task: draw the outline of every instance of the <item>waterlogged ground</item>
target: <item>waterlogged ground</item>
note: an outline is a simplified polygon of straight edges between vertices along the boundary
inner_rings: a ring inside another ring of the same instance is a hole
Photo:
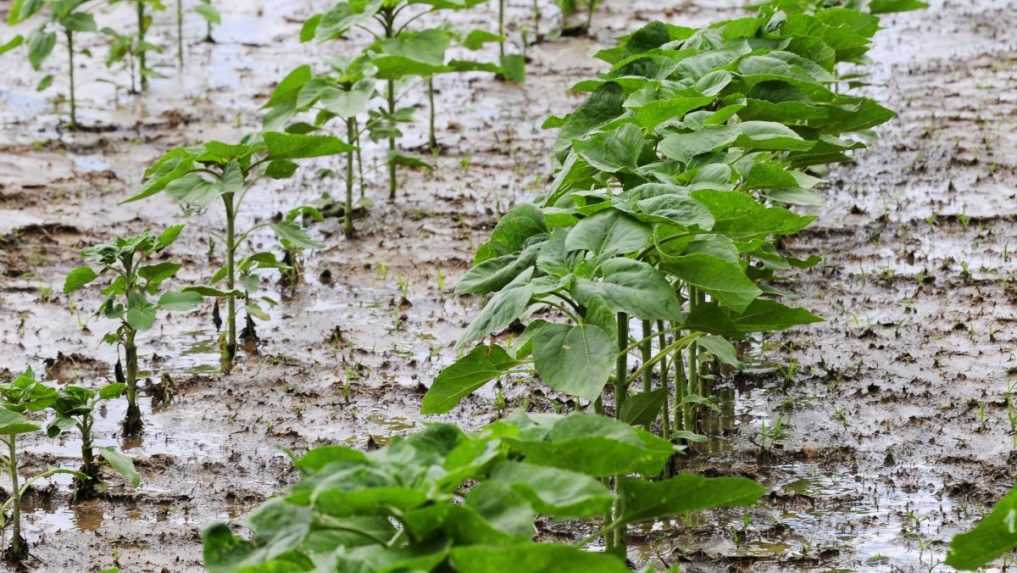
[[[1014,438],[1005,396],[1017,379],[1014,253],[1017,248],[1017,91],[1013,3],[991,0],[936,1],[930,11],[888,17],[872,54],[870,90],[901,113],[857,164],[834,168],[818,223],[788,246],[796,252],[826,254],[824,265],[785,284],[828,321],[751,347],[752,366],[718,382],[727,397],[709,443],[685,462],[690,468],[752,476],[772,489],[762,506],[749,512],[721,512],[636,532],[632,560],[679,563],[688,571],[928,571],[937,569],[950,536],[967,526],[1012,484]],[[591,56],[602,43],[653,18],[696,25],[740,11],[733,3],[610,0],[595,21],[595,39],[551,37],[527,50],[529,78],[522,88],[479,74],[438,80],[442,151],[433,173],[404,172],[399,201],[385,202],[377,148],[367,152],[369,212],[355,240],[343,240],[335,218],[312,230],[330,247],[309,257],[295,293],[266,280],[265,293],[281,302],[258,328],[262,344],[227,377],[218,376],[215,334],[208,309],[163,320],[143,340],[143,364],[153,385],[170,376],[176,397],[154,412],[145,398],[145,438],[123,445],[141,469],[144,484],[135,492],[113,479],[109,498],[70,506],[66,481],[33,494],[26,524],[34,552],[29,570],[82,572],[118,564],[126,571],[200,571],[200,531],[212,522],[237,517],[293,478],[283,448],[300,449],[331,440],[367,447],[419,426],[418,401],[438,370],[454,357],[453,345],[476,301],[453,298],[451,288],[501,212],[540,187],[551,168],[545,157],[555,135],[538,129],[545,115],[569,111],[579,100],[566,94],[566,86],[599,70]],[[33,91],[38,78],[16,54],[6,54],[0,96],[0,368],[18,371],[28,363],[64,382],[94,383],[109,373],[115,355],[98,341],[110,325],[85,321],[99,299],[96,292],[69,302],[59,290],[81,247],[122,234],[184,221],[190,225],[173,252],[187,263],[181,280],[199,282],[210,273],[206,232],[217,228],[215,211],[185,220],[164,200],[117,205],[138,183],[144,165],[168,147],[213,138],[232,139],[258,126],[258,109],[282,74],[298,64],[352,50],[363,38],[327,46],[301,45],[295,39],[302,19],[327,5],[317,0],[229,1],[214,44],[202,43],[202,22],[188,19],[188,65],[178,75],[171,50],[157,57],[167,78],[155,80],[145,98],[133,98],[99,79],[128,82],[100,65],[101,46],[79,71],[83,133],[65,133],[53,95],[65,89],[61,78],[43,95]],[[295,182],[258,187],[246,213],[247,224],[340,189],[341,182],[306,168]],[[75,463],[77,441],[29,443],[24,472]],[[497,415],[490,392],[468,400],[449,419],[476,428]],[[550,408],[552,399],[534,387],[506,388],[510,407]],[[114,444],[122,404],[105,409],[97,428],[101,444]],[[530,1],[510,1],[511,20],[534,37]],[[493,6],[456,17],[464,28],[490,25],[494,18]],[[170,46],[172,16],[159,14],[152,34]],[[558,12],[542,0],[541,34],[557,28]],[[106,24],[132,25],[127,10],[100,15]],[[422,120],[404,144],[412,149],[425,143]],[[422,102],[420,85],[408,85],[405,102]],[[58,75],[65,65],[59,49],[46,68]]]

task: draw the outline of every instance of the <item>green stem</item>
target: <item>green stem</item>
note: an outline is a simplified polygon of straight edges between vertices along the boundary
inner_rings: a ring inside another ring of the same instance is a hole
[[[616,360],[616,373],[614,386],[615,396],[615,414],[617,418],[621,418],[621,410],[625,400],[627,387],[627,368],[628,354],[627,350],[628,344],[628,317],[627,313],[617,313],[617,342],[619,351]]]
[[[596,9],[597,4],[597,0],[588,0],[588,6],[587,19],[585,29],[588,35],[592,25],[593,15]]]
[[[389,157],[388,160],[389,182],[389,200],[394,202],[396,198],[397,185],[396,145],[395,134],[390,134],[388,138]],[[388,80],[386,84],[386,90],[387,108],[389,116],[389,121],[394,123],[388,127],[394,130],[396,107],[395,84],[395,80]],[[383,9],[382,14],[384,25],[384,34],[386,38],[393,38],[397,35],[395,27],[395,12],[391,9]]]
[[[148,83],[146,72],[146,51],[144,47],[146,31],[144,2],[140,0],[136,1],[137,23],[138,28],[137,32],[138,42],[140,85],[143,92],[147,89]]]
[[[661,360],[660,365],[660,384],[663,391],[663,397],[661,415],[661,427],[662,437],[668,440],[671,440],[670,424],[669,403],[668,362],[666,358]],[[662,352],[667,346],[667,342],[665,325],[664,321],[657,321],[658,341],[658,347]]]
[[[184,64],[184,51],[183,28],[183,0],[177,0],[176,5],[177,33],[177,58],[179,67],[182,69]]]
[[[65,27],[65,32],[66,36],[69,62],[69,90],[70,112],[70,125],[71,129],[77,129],[77,114],[76,97],[75,74],[74,48],[73,31]]]
[[[231,294],[227,300],[227,339],[224,351],[223,361],[224,369],[227,373],[231,370],[237,347],[236,314],[236,301],[232,293],[235,289],[235,253],[236,249],[235,222],[236,217],[233,193],[227,193],[223,195],[226,218],[226,244],[227,288]]]
[[[13,496],[13,523],[11,548],[13,555],[17,557],[27,552],[24,546],[25,542],[21,534],[21,491],[19,481],[17,462],[16,435],[11,433],[8,440],[9,462],[9,471],[11,478],[12,487],[11,496]]]
[[[689,346],[688,369],[688,395],[694,395],[701,396],[701,383],[699,374],[698,345],[694,344]],[[698,289],[689,285],[689,297],[690,313],[692,313],[698,305]]]
[[[642,320],[642,329],[643,341],[641,345],[642,364],[646,364],[652,358],[652,340],[653,336],[652,321],[646,320]],[[652,368],[644,368],[642,377],[643,385],[643,392],[650,392],[652,389],[652,378],[653,373]]]
[[[360,135],[359,130],[355,130],[355,135],[356,157],[358,170],[359,190],[360,199],[363,200],[365,196],[365,185],[360,140]],[[354,125],[357,126],[358,122],[354,117]]]
[[[429,76],[427,80],[429,107],[429,146],[432,152],[436,152],[438,147],[435,131],[435,117],[436,113],[435,106],[434,91],[433,76]]]
[[[354,153],[351,151],[347,153],[346,186],[346,199],[344,219],[344,233],[347,238],[352,238],[354,233],[353,222],[353,199],[354,177]],[[347,120],[347,140],[352,142],[356,136],[355,129],[356,131],[355,121],[352,117]]]
[[[505,11],[505,0],[499,0],[498,25],[498,33],[500,37],[499,44],[499,50],[500,58],[504,61],[505,55],[505,19],[504,15]]]
[[[135,436],[139,434],[142,428],[141,413],[138,404],[138,389],[137,384],[139,367],[138,362],[138,353],[136,343],[136,331],[128,326],[124,345],[126,357],[126,391],[128,406],[123,425],[124,436]]]

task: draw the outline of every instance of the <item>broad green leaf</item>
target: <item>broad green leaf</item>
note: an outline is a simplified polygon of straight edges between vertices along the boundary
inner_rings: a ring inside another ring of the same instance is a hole
[[[93,15],[86,12],[74,12],[60,20],[60,25],[72,32],[95,32],[98,28]]]
[[[697,156],[730,146],[738,139],[738,131],[736,127],[728,126],[709,126],[694,132],[671,135],[664,138],[660,143],[658,149],[663,156],[686,164]]]
[[[626,96],[621,86],[614,82],[610,82],[603,85],[590,95],[584,103],[568,116],[561,125],[556,149],[560,150],[574,139],[583,135],[595,128],[624,113],[623,104]]]
[[[695,287],[703,289],[724,306],[740,312],[747,308],[762,292],[746,275],[740,265],[706,254],[696,254],[670,258],[662,264],[663,268]]]
[[[680,96],[666,99],[652,101],[635,109],[634,114],[635,123],[646,130],[653,130],[663,123],[673,119],[679,119],[689,112],[706,106],[713,102],[715,98],[708,96]]]
[[[811,149],[815,143],[806,140],[792,129],[780,123],[760,121],[746,121],[737,126],[737,138],[734,145],[747,149],[781,150],[796,151],[805,151]]]
[[[70,294],[82,288],[99,277],[90,267],[82,266],[74,269],[69,273],[65,279],[63,290],[64,294]]]
[[[869,14],[881,14],[910,11],[928,8],[928,3],[917,0],[872,0],[869,4]]]
[[[526,463],[563,468],[596,477],[602,477],[638,473],[648,476],[656,476],[675,450],[671,443],[639,428],[618,420],[601,416],[577,413],[562,417],[554,417],[549,425],[542,428],[540,432],[529,431],[517,438],[506,438],[513,448],[523,454]]]
[[[10,6],[7,19],[7,23],[12,26],[24,21],[39,11],[45,4],[45,0],[13,0]]]
[[[297,224],[289,221],[281,221],[270,225],[279,240],[300,249],[319,249],[324,247],[324,243],[311,239],[307,232]]]
[[[708,208],[716,220],[713,231],[736,240],[745,240],[773,235],[787,235],[796,233],[814,221],[816,217],[798,215],[782,207],[765,207],[748,194],[738,191],[729,191],[700,190],[692,192],[692,197]]]
[[[527,203],[521,203],[516,205],[503,216],[499,220],[488,241],[477,250],[474,259],[474,264],[478,264],[490,259],[518,252],[523,248],[527,239],[533,236],[547,231],[543,213],[538,207]]]
[[[33,69],[37,71],[40,70],[42,63],[52,52],[56,44],[57,38],[55,33],[51,32],[46,32],[44,28],[40,27],[31,33],[28,38],[28,59]]]
[[[218,10],[209,3],[202,2],[193,7],[193,11],[201,16],[204,20],[210,24],[215,25],[221,24],[221,16]]]
[[[750,479],[735,477],[707,478],[693,474],[683,474],[674,478],[658,481],[650,481],[622,478],[619,486],[623,520],[628,523],[664,517],[672,517],[689,512],[721,507],[749,506],[755,503],[767,491],[764,487]]]
[[[523,56],[518,54],[506,54],[500,58],[499,62],[500,66],[501,75],[508,81],[521,84],[525,81],[526,73],[525,60]]]
[[[657,417],[666,398],[666,391],[663,387],[649,392],[627,395],[621,410],[620,419],[630,424],[640,426],[649,429]]]
[[[265,174],[269,178],[278,180],[287,179],[293,176],[299,167],[297,163],[288,159],[278,159],[269,162],[266,167]]]
[[[620,257],[610,259],[602,263],[599,268],[602,277],[597,279],[579,279],[576,284],[576,290],[580,297],[599,296],[615,311],[628,313],[645,320],[680,320],[681,309],[673,288],[665,276],[645,262]]]
[[[649,226],[624,213],[614,210],[608,210],[583,219],[571,229],[566,239],[565,246],[567,251],[586,250],[598,258],[605,258],[617,255],[637,252],[649,245],[651,234]]]
[[[159,309],[174,311],[185,311],[193,309],[200,304],[203,299],[202,295],[197,292],[191,291],[184,291],[180,292],[168,292],[163,294],[160,298],[157,305]]]
[[[12,435],[35,432],[41,429],[41,427],[22,415],[12,411],[4,407],[0,407],[0,435]]]
[[[53,74],[48,74],[40,80],[36,86],[36,91],[39,92],[45,91],[47,89],[52,85],[54,78]]]
[[[296,134],[277,132],[267,132],[262,135],[270,156],[273,160],[286,159],[295,159],[319,157],[347,153],[356,148],[338,138],[331,136]]]
[[[159,236],[156,241],[154,249],[156,252],[164,250],[175,242],[184,228],[184,224],[178,224],[166,228]]]
[[[140,474],[137,472],[131,459],[112,447],[101,447],[97,449],[99,453],[113,469],[126,478],[133,487],[138,487],[140,484]]]
[[[624,170],[635,170],[645,142],[645,138],[640,128],[630,124],[624,124],[620,128],[611,131],[595,133],[584,138],[573,141],[572,149],[590,165],[603,172],[614,173]]]
[[[482,346],[475,347],[469,354],[442,370],[424,397],[421,408],[422,414],[436,414],[448,412],[465,397],[492,380],[504,375],[519,363],[498,345]]]
[[[696,344],[714,356],[721,362],[728,365],[736,367],[741,366],[737,356],[737,350],[728,340],[721,336],[715,335],[707,335],[696,339]]]
[[[567,545],[540,543],[525,543],[527,544],[489,546],[479,545],[453,548],[451,552],[451,562],[455,570],[461,573],[504,573],[512,571],[523,573],[632,573],[623,561],[610,554],[589,552]]]
[[[477,315],[463,334],[458,344],[460,347],[483,338],[491,334],[495,334],[503,330],[525,313],[534,294],[534,288],[530,282],[534,269],[530,267],[521,273],[511,282],[494,295]]]
[[[520,253],[501,256],[486,260],[474,266],[461,278],[456,287],[455,294],[484,294],[499,290],[517,278],[519,274],[530,268],[535,262],[543,243],[539,243],[528,246]]]
[[[0,43],[0,55],[12,50],[20,46],[24,43],[24,38],[20,33],[5,43]]]
[[[551,324],[538,331],[533,338],[534,365],[542,380],[553,389],[588,400],[594,400],[599,396],[610,375],[616,352],[611,336],[597,326],[586,324],[575,325]]]
[[[485,44],[490,43],[504,41],[504,37],[494,33],[484,30],[477,29],[471,30],[461,42],[462,46],[472,51],[480,50]]]
[[[796,326],[815,323],[824,320],[806,309],[789,307],[775,301],[767,299],[756,299],[739,315],[734,318],[735,324],[738,330],[743,333],[780,331]]]
[[[138,275],[149,283],[149,285],[156,287],[167,279],[171,278],[178,272],[181,267],[180,263],[166,262],[162,262],[152,265],[143,266],[138,269]]]
[[[974,528],[953,538],[945,561],[947,565],[960,570],[975,570],[983,567],[1017,547],[1017,489],[1011,491],[993,507],[991,512],[977,523]]]
[[[558,468],[542,466],[518,462],[506,461],[498,464],[491,473],[490,479],[496,482],[506,484],[526,498],[540,514],[561,518],[591,517],[597,515],[601,515],[611,507],[613,496],[610,490],[596,479],[583,474]]]

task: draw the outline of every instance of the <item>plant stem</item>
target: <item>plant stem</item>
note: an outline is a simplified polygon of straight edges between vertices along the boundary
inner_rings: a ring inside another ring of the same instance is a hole
[[[223,195],[226,218],[226,239],[227,290],[231,293],[227,300],[227,338],[224,350],[223,363],[224,370],[227,374],[231,370],[237,347],[236,316],[236,300],[232,293],[235,289],[235,253],[236,249],[235,222],[236,217],[233,193],[227,193]]]
[[[69,64],[69,90],[70,112],[70,129],[77,129],[76,87],[75,84],[75,71],[74,50],[73,31],[65,27],[65,31],[67,42]]]
[[[652,325],[652,321],[646,320],[642,320],[642,329],[643,341],[641,345],[641,352],[642,360],[644,365],[649,362],[652,356],[652,338],[653,332]],[[643,382],[643,392],[650,392],[652,389],[652,368],[644,368],[642,376]]]
[[[395,134],[391,132],[388,138],[389,156],[388,160],[389,182],[389,200],[394,202],[397,191],[396,152]],[[396,100],[395,93],[395,80],[389,79],[386,84],[386,96],[390,125],[390,131],[395,129]],[[382,14],[384,22],[384,34],[386,38],[394,38],[397,34],[395,27],[395,12],[391,9],[383,9]]]
[[[140,409],[137,403],[138,353],[135,340],[136,331],[128,326],[128,332],[124,342],[126,358],[126,390],[128,405],[123,425],[123,435],[128,436],[136,436],[140,433],[143,426]]]
[[[505,10],[505,0],[498,0],[499,9],[498,16],[498,33],[500,37],[499,42],[499,53],[502,60],[505,58],[505,20],[504,16]]]
[[[353,118],[354,126],[358,128],[355,131],[355,141],[356,151],[355,149],[358,170],[359,190],[360,199],[363,200],[365,196],[365,187],[362,156],[361,152],[359,126],[356,118]]]
[[[348,238],[352,238],[354,233],[353,222],[353,198],[354,176],[354,153],[351,151],[347,153],[346,186],[346,197],[344,219],[344,235]],[[354,118],[350,118],[346,120],[347,126],[347,138],[351,143],[356,136],[356,127]]]
[[[688,395],[694,395],[701,396],[701,385],[699,373],[698,354],[698,344],[693,344],[689,346],[688,371]],[[689,297],[690,313],[692,313],[698,305],[698,288],[689,285]],[[694,417],[699,417],[695,414]]]
[[[589,35],[592,25],[593,15],[596,9],[597,4],[597,0],[588,0],[588,6],[587,19],[585,27],[588,35]]]
[[[671,440],[669,405],[668,361],[663,358],[660,363],[660,384],[663,391],[663,397],[661,415],[661,434],[663,439]],[[667,341],[665,325],[664,321],[657,320],[658,340],[658,345],[661,351],[667,347]]]
[[[184,51],[183,28],[183,0],[177,0],[176,5],[177,31],[177,58],[179,67],[182,69],[184,65]]]
[[[436,112],[435,108],[434,91],[433,76],[429,76],[427,80],[429,107],[429,146],[432,152],[436,152],[438,145],[436,140],[435,127],[435,118]]]
[[[627,313],[617,313],[617,341],[619,352],[616,358],[616,374],[614,386],[615,396],[615,411],[616,418],[621,418],[621,410],[626,397],[627,368],[628,351],[627,353],[628,341],[628,317]]]
[[[13,502],[13,524],[11,545],[9,555],[12,560],[19,561],[27,557],[28,551],[27,544],[21,534],[21,494],[17,463],[16,434],[11,434],[8,439],[9,471],[11,477]]]
[[[141,90],[146,91],[148,84],[146,73],[146,51],[144,46],[146,31],[144,2],[141,0],[137,0],[136,3],[138,33],[138,51],[140,82]]]

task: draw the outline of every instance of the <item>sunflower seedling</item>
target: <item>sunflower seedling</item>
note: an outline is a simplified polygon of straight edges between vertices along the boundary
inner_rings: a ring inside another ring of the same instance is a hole
[[[10,523],[12,532],[10,543],[4,551],[4,558],[10,562],[19,562],[28,557],[28,545],[22,534],[21,511],[21,499],[25,492],[36,481],[60,474],[68,474],[78,477],[82,477],[78,472],[60,468],[50,468],[33,477],[23,484],[20,483],[17,457],[18,453],[17,436],[38,431],[42,428],[29,418],[31,414],[45,410],[53,404],[57,397],[57,391],[37,381],[33,371],[29,368],[9,383],[0,384],[0,442],[7,446],[7,452],[3,464],[10,479],[10,495],[0,508],[0,528],[5,529]]]
[[[126,388],[126,384],[114,383],[95,389],[72,385],[60,388],[57,396],[50,408],[55,415],[46,428],[48,437],[54,438],[72,428],[76,428],[80,434],[82,466],[74,480],[74,501],[81,501],[93,498],[98,494],[103,484],[99,464],[96,458],[93,435],[94,412],[96,407],[100,402],[113,399],[122,395]],[[132,486],[137,487],[141,478],[133,466],[133,461],[112,447],[98,447],[98,453],[113,469],[129,480]]]
[[[183,229],[183,225],[175,225],[168,228],[157,237],[147,232],[118,239],[109,244],[101,244],[85,249],[82,254],[87,264],[71,271],[65,279],[64,294],[70,294],[101,278],[106,281],[102,294],[106,297],[96,312],[96,316],[118,321],[119,325],[104,336],[103,341],[116,347],[118,356],[115,369],[117,382],[125,385],[128,406],[123,425],[124,436],[134,436],[140,434],[143,424],[138,399],[138,374],[139,370],[137,334],[153,328],[158,311],[187,311],[198,305],[203,297],[192,291],[163,291],[164,282],[174,277],[181,267],[178,263],[166,261],[146,264],[148,260],[164,251],[175,241]],[[124,351],[126,372],[120,359],[120,348]]]
[[[298,167],[296,160],[348,153],[353,150],[352,146],[335,137],[279,132],[267,132],[247,136],[240,143],[234,144],[212,141],[196,147],[179,147],[167,152],[146,170],[142,191],[124,201],[129,202],[147,198],[165,191],[187,214],[204,210],[215,200],[221,201],[224,209],[225,229],[223,240],[225,263],[211,278],[212,285],[225,281],[225,290],[210,286],[188,287],[187,292],[227,300],[226,332],[221,342],[223,371],[230,372],[237,351],[236,300],[243,300],[248,315],[264,320],[269,318],[252,294],[259,289],[258,271],[266,269],[280,269],[283,265],[272,252],[256,252],[237,260],[238,250],[258,231],[270,227],[280,241],[286,241],[285,250],[319,248],[321,244],[311,239],[300,226],[290,221],[257,223],[238,235],[236,224],[246,198],[257,180],[263,176],[275,179],[287,179],[295,173]]]
[[[38,0],[13,0],[6,21],[13,26],[25,21],[48,8],[48,12],[41,23],[23,40],[18,36],[0,48],[0,54],[26,41],[28,48],[28,59],[33,69],[39,71],[43,63],[52,53],[57,43],[57,33],[53,29],[60,29],[66,42],[68,61],[67,71],[69,86],[70,121],[69,126],[72,130],[78,127],[75,76],[75,33],[97,32],[97,27],[94,16],[85,9],[90,0],[59,0],[46,2]],[[45,91],[53,82],[53,75],[46,75],[37,86],[37,91]]]

